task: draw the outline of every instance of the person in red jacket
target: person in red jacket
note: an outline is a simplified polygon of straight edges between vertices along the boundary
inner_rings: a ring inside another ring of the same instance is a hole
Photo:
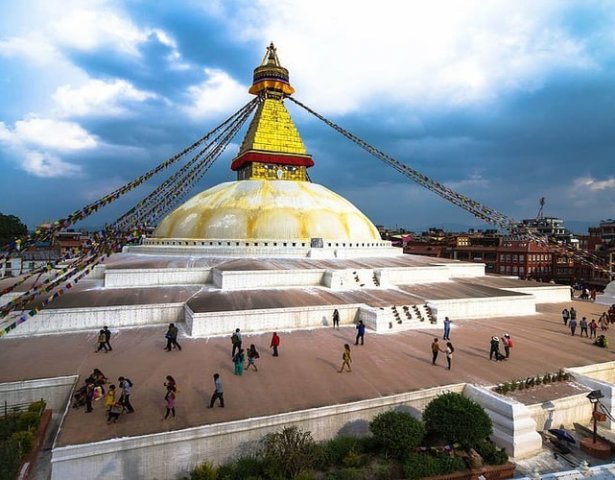
[[[273,332],[273,333],[270,346],[273,350],[273,356],[277,357],[278,355],[278,348],[280,344],[280,338],[277,334],[277,332]]]

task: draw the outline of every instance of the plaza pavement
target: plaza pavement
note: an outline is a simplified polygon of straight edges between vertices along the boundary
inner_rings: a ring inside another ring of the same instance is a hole
[[[353,373],[338,373],[344,343],[354,343],[355,329],[351,326],[335,330],[328,328],[281,333],[280,357],[272,357],[269,347],[271,332],[243,336],[244,349],[253,342],[261,354],[257,372],[247,370],[241,378],[233,375],[230,336],[202,339],[179,338],[183,351],[164,352],[166,327],[123,329],[112,337],[113,352],[94,353],[97,332],[16,338],[5,337],[0,340],[0,382],[50,377],[78,373],[81,384],[94,367],[100,368],[115,384],[119,375],[131,378],[135,385],[131,400],[137,412],[123,415],[117,424],[107,425],[103,401],[95,402],[93,413],[70,409],[61,429],[58,445],[76,444],[124,436],[140,435],[360,400],[436,386],[464,382],[486,385],[570,367],[614,360],[612,331],[606,332],[612,346],[608,350],[593,346],[588,339],[572,336],[562,323],[560,312],[566,306],[574,305],[580,316],[597,319],[605,306],[575,300],[564,304],[542,304],[534,316],[454,321],[451,337],[455,350],[452,371],[446,370],[444,354],[440,355],[437,366],[431,366],[430,345],[435,335],[441,338],[441,328],[409,331],[395,334],[376,334],[367,332],[364,346],[352,347]],[[488,361],[489,337],[509,333],[514,341],[511,358],[504,362]],[[163,385],[166,375],[174,375],[180,389],[177,399],[175,419],[163,421],[165,389]],[[206,409],[212,392],[214,372],[219,372],[224,385],[226,408]]]

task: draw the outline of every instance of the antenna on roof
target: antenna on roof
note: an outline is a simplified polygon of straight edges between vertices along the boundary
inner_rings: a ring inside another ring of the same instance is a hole
[[[541,197],[539,200],[539,203],[540,207],[536,217],[537,220],[541,220],[544,219],[544,213],[545,197]]]

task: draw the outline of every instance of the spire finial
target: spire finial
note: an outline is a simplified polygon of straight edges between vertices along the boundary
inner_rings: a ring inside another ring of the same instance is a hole
[[[272,41],[267,48],[261,64],[254,71],[253,84],[249,90],[249,92],[256,95],[265,90],[274,94],[280,94],[291,95],[294,91],[289,82],[289,74],[287,69],[281,66],[280,62],[277,55],[277,50]]]

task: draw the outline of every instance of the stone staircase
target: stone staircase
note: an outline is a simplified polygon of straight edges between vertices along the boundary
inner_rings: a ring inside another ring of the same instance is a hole
[[[393,305],[389,307],[380,307],[385,311],[384,316],[389,322],[389,330],[396,331],[402,331],[410,329],[433,326],[438,322],[433,315],[430,308],[426,303],[420,305],[400,305],[402,306]]]

